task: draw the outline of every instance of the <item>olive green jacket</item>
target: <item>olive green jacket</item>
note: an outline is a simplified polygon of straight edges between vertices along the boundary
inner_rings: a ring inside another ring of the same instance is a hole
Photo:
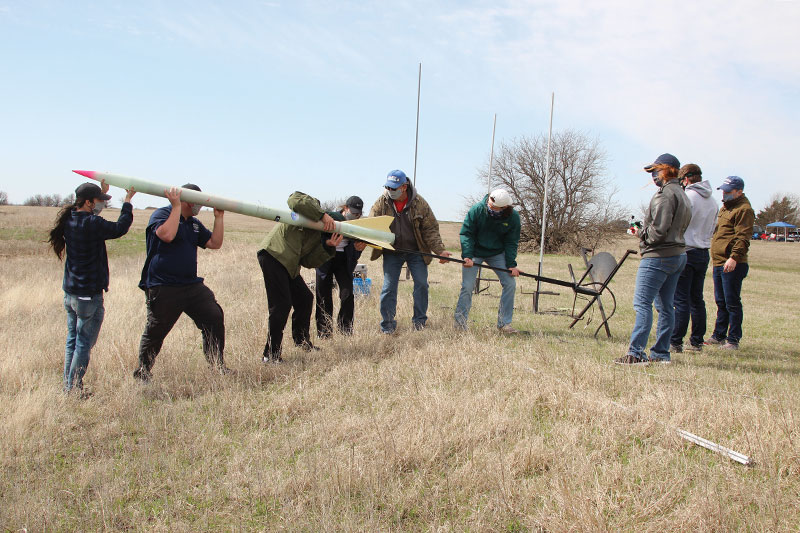
[[[747,263],[750,240],[752,235],[755,216],[749,200],[743,194],[738,198],[728,203],[723,203],[723,207],[718,211],[717,224],[711,242],[710,254],[713,266],[723,266],[728,258],[732,258],[738,263]]]
[[[260,248],[266,251],[283,265],[292,279],[300,273],[300,267],[313,268],[320,266],[335,256],[335,248],[326,246],[323,241],[328,235],[318,230],[279,223],[270,232],[261,243]],[[318,200],[301,192],[296,191],[289,197],[287,204],[291,210],[313,221],[321,220],[326,212],[322,209]],[[332,217],[336,218],[333,213],[329,213]]]
[[[409,182],[407,192],[409,199],[404,209],[412,222],[415,239],[420,252],[440,254],[445,250],[440,234],[438,221],[428,203],[414,190]],[[380,196],[372,207],[369,214],[370,217],[386,215],[397,217],[393,202],[384,190],[384,194]],[[382,249],[373,248],[370,260],[375,260],[382,255]],[[423,256],[424,264],[430,264],[432,257]]]

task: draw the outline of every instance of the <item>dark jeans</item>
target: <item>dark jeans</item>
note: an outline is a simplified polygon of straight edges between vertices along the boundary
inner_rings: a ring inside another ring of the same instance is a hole
[[[353,329],[354,312],[353,275],[349,269],[346,254],[338,251],[330,263],[327,273],[323,273],[320,269],[316,269],[316,312],[315,317],[318,337],[329,337],[332,332],[333,300],[333,281],[335,277],[338,288],[340,303],[340,308],[337,319],[338,330],[343,334],[351,334]]]
[[[150,371],[166,337],[182,313],[186,313],[201,331],[203,340],[203,351],[208,362],[222,367],[225,338],[224,314],[213,293],[203,282],[194,284],[181,286],[158,286],[146,289],[147,319],[145,330],[141,338],[139,352],[140,368]]]
[[[733,272],[723,273],[723,266],[713,266],[714,291],[717,308],[717,316],[714,331],[712,336],[719,341],[726,341],[732,344],[738,344],[742,336],[743,311],[740,294],[743,279],[747,276],[750,266],[746,263],[738,263]]]
[[[268,321],[268,335],[263,354],[265,357],[276,359],[280,357],[283,333],[290,311],[294,309],[292,316],[292,337],[296,345],[310,346],[310,321],[313,308],[313,295],[300,275],[292,279],[283,265],[265,250],[259,250],[257,257],[262,270],[267,297],[269,314]]]
[[[684,338],[687,332],[690,316],[692,325],[690,340],[692,346],[702,346],[705,337],[707,316],[703,294],[704,281],[709,262],[709,249],[691,249],[686,250],[687,262],[679,278],[674,297],[675,313],[675,323],[671,339],[671,345],[682,346]]]

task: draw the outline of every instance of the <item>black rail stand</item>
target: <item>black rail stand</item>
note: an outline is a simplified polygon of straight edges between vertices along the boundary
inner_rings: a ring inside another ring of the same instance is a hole
[[[474,290],[474,294],[479,294],[489,288],[491,282],[499,282],[498,278],[487,278],[483,277],[483,270],[482,265],[475,265],[478,269],[478,273]],[[485,286],[481,288],[481,282],[486,282]]]
[[[526,292],[522,289],[520,290],[521,294],[532,295],[532,304],[533,312],[537,314],[566,314],[563,312],[558,310],[540,311],[539,304],[539,299],[541,295],[559,295],[560,293],[552,291],[548,291],[542,290],[540,280],[537,279],[536,289],[530,292]],[[542,264],[539,262],[538,277],[542,278]]]
[[[616,308],[616,301],[612,291],[607,287],[612,279],[629,255],[638,253],[633,250],[628,250],[618,263],[609,252],[601,252],[588,259],[589,250],[584,248],[581,252],[587,269],[579,281],[575,281],[572,265],[569,265],[570,274],[576,287],[583,287],[593,289],[595,294],[580,296],[588,301],[578,315],[574,314],[576,302],[581,293],[575,291],[572,316],[573,320],[569,327],[571,329],[580,320],[596,301],[602,320],[594,334],[595,338],[603,327],[608,338],[612,338],[608,322],[615,312]],[[601,297],[603,291],[608,292],[613,304],[611,313],[607,316]],[[591,281],[585,282],[587,275]]]
[[[531,274],[520,271],[518,275],[538,280],[545,283],[568,287],[577,295],[590,297],[587,304],[578,315],[574,315],[575,302],[573,305],[573,323],[568,327],[572,328],[583,316],[605,290],[613,297],[608,285],[627,257],[637,252],[629,249],[618,264],[609,253],[601,253],[586,261],[588,268],[580,280],[576,282],[571,264],[569,268],[572,280],[568,281]],[[398,252],[413,253],[424,256],[461,264],[465,264],[464,260],[425,252],[397,249]],[[602,312],[604,320],[595,333],[595,338],[601,327],[605,325],[607,334],[610,338],[610,331],[607,325],[608,320],[613,316],[614,312],[606,316],[604,308]],[[584,285],[584,280],[594,269],[596,278],[603,281],[592,281]],[[511,272],[511,269],[482,265],[486,268],[498,272]],[[601,270],[613,263],[613,267],[607,275],[603,276]],[[614,311],[616,306],[614,299]]]

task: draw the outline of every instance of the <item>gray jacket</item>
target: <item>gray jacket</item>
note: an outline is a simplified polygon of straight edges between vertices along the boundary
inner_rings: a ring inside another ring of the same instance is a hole
[[[640,252],[642,257],[670,257],[682,254],[685,250],[684,233],[692,218],[691,203],[679,183],[677,179],[673,179],[659,189],[657,193],[652,197],[640,235]]]
[[[714,200],[710,183],[706,180],[701,182],[690,184],[684,189],[692,207],[692,216],[691,221],[684,235],[687,248],[706,249],[710,247],[711,238],[715,228],[718,208],[718,202]]]

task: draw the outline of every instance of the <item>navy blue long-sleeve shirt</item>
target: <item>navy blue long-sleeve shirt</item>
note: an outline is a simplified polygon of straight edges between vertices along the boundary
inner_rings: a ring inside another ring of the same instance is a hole
[[[64,228],[64,237],[66,244],[66,255],[63,285],[63,291],[78,296],[92,296],[108,290],[109,278],[108,261],[105,240],[118,238],[126,234],[133,220],[132,204],[124,202],[117,222],[107,221],[101,217],[88,212],[73,210]]]

